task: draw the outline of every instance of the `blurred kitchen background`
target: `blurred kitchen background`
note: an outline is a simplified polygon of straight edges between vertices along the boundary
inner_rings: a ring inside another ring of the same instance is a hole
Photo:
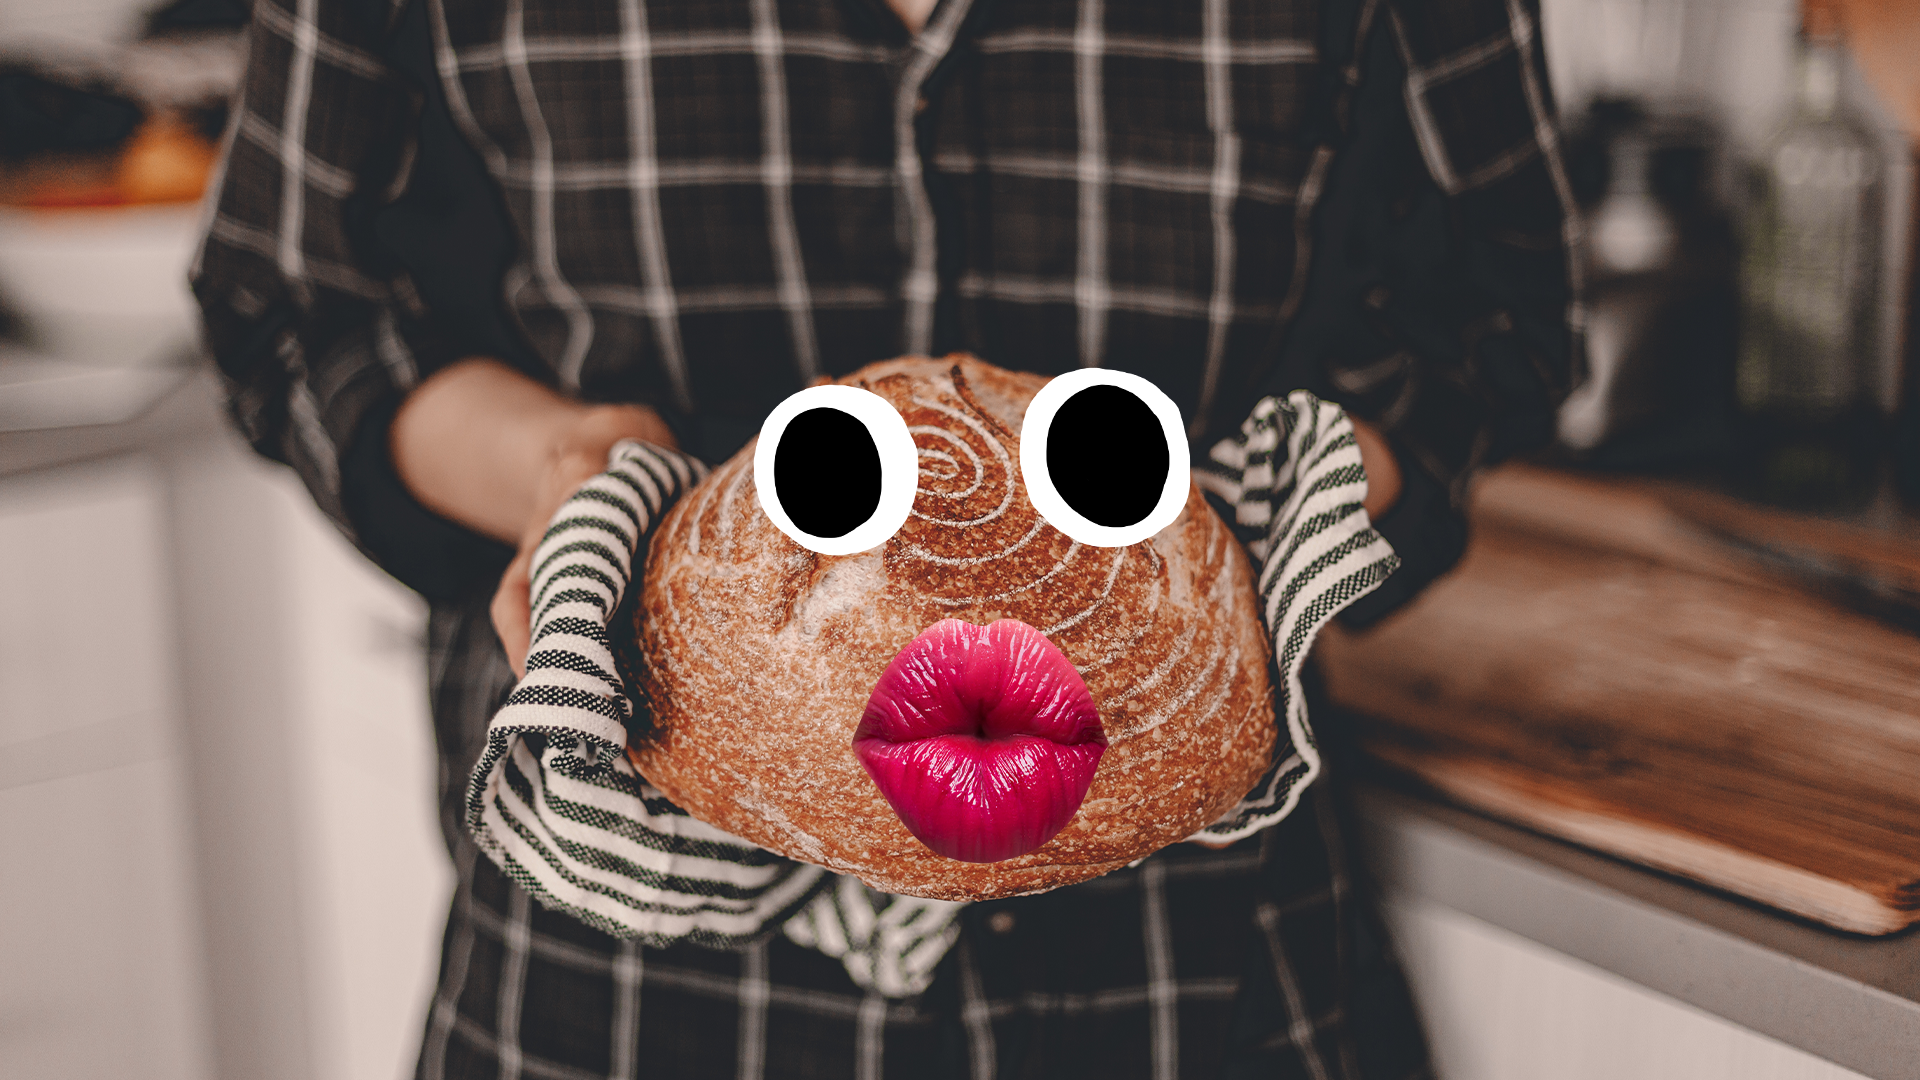
[[[411,1075],[452,880],[438,833],[418,601],[365,564],[325,524],[289,475],[254,459],[223,424],[183,280],[201,218],[197,202],[238,69],[243,0],[0,0],[0,667],[0,1078],[382,1080]],[[1860,61],[1879,62],[1886,87],[1920,68],[1911,3],[1905,39],[1873,23],[1874,3],[1803,13],[1799,0],[1546,0],[1543,21],[1571,181],[1586,218],[1590,381],[1566,406],[1553,463],[1579,471],[1681,478],[1801,512],[1906,528],[1894,445],[1916,439],[1912,264],[1916,117],[1878,96]],[[1415,978],[1444,1080],[1852,1077],[1860,1074],[1422,896],[1417,888],[1395,892],[1389,911]]]
[[[0,764],[0,1078],[32,1080],[388,1080],[409,1074],[427,1008],[452,879],[434,811],[435,768],[424,698],[423,604],[360,559],[324,522],[291,476],[256,458],[227,427],[197,341],[197,317],[183,278],[201,225],[197,202],[242,62],[243,0],[186,0],[158,12],[145,0],[5,0],[0,3],[0,204],[0,297],[8,323],[0,350]]]

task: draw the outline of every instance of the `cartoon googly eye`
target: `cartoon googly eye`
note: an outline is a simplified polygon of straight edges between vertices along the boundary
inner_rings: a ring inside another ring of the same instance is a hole
[[[918,479],[918,453],[904,420],[886,399],[852,386],[820,385],[797,392],[778,404],[763,424],[754,455],[755,488],[761,508],[772,523],[799,544],[821,555],[847,555],[871,549],[895,534],[910,514]]]
[[[1122,547],[1147,539],[1174,521],[1187,501],[1190,483],[1188,446],[1177,406],[1150,381],[1130,373],[1086,367],[1055,377],[1039,391],[1027,406],[1021,437],[1021,470],[1032,505],[1048,522],[1074,540],[1090,546]]]

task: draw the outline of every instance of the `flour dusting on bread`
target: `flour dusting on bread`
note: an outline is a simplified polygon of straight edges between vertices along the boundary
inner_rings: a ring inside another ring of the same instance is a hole
[[[971,900],[1044,890],[1099,875],[1192,834],[1231,808],[1268,767],[1275,734],[1267,675],[1268,651],[1244,554],[1195,489],[1181,517],[1150,539],[1121,549],[1078,545],[1045,521],[1029,503],[1019,471],[1019,433],[1026,403],[1046,380],[962,358],[890,360],[840,380],[878,393],[902,413],[919,453],[919,486],[908,522],[878,549],[852,556],[814,555],[781,533],[758,508],[750,445],[676,506],[653,539],[636,619],[657,733],[632,754],[649,781],[702,820],[783,854],[850,873],[888,892]],[[904,645],[943,617],[981,624],[1012,617],[1041,630],[1082,673],[1110,742],[1080,812],[1057,836],[1027,855],[996,863],[963,863],[936,855],[907,832],[856,759],[849,743],[877,678]]]

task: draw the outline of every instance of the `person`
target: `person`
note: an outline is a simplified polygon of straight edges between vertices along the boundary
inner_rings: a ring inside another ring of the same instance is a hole
[[[1094,363],[1147,375],[1181,405],[1198,451],[1235,432],[1261,396],[1305,387],[1353,412],[1369,479],[1368,509],[1404,565],[1346,618],[1378,619],[1452,564],[1465,542],[1459,500],[1475,468],[1546,442],[1577,356],[1574,238],[1534,0],[783,0],[261,0],[254,7],[248,67],[193,283],[238,424],[260,452],[295,467],[322,508],[371,559],[429,599],[429,671],[446,839],[459,880],[418,1069],[422,1077],[1019,1075],[1405,1077],[1425,1074],[1425,1051],[1404,982],[1350,871],[1338,810],[1320,783],[1279,826],[1219,852],[1181,843],[1126,871],[1039,896],[971,905],[929,991],[901,1001],[860,992],[836,963],[775,933],[740,952],[622,942],[545,909],[477,852],[460,825],[464,783],[527,648],[527,555],[555,507],[629,436],[719,462],[745,444],[771,407],[802,386],[893,355],[968,351],[1006,367],[1049,373]]]

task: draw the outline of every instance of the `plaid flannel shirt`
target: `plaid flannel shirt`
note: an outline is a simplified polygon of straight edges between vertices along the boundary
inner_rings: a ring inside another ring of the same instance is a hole
[[[1545,440],[1573,369],[1572,214],[1558,155],[1535,12],[1526,0],[1468,0],[1400,5],[1374,0],[1205,0],[1187,5],[1105,0],[946,0],[915,38],[877,0],[617,2],[267,0],[256,8],[251,66],[195,286],[243,428],[262,451],[299,469],[322,506],[382,564],[434,597],[486,587],[499,553],[411,506],[383,467],[385,421],[409,385],[458,356],[488,352],[586,399],[643,401],[659,407],[691,453],[716,461],[746,442],[771,406],[812,379],[899,354],[968,351],[1006,367],[1047,372],[1098,363],[1150,376],[1183,407],[1201,448],[1233,433],[1257,399],[1306,388],[1386,427],[1415,481],[1453,489],[1475,464]],[[1380,523],[1403,556],[1416,538]]]
[[[1233,431],[1259,397],[1303,387],[1380,422],[1408,467],[1408,493],[1379,526],[1409,563],[1376,597],[1431,576],[1459,551],[1449,498],[1473,466],[1543,440],[1575,366],[1574,242],[1533,0],[943,0],[914,37],[876,0],[258,0],[248,70],[194,282],[240,426],[260,451],[297,469],[324,510],[377,561],[434,599],[430,661],[447,828],[462,876],[421,1066],[424,1075],[536,1075],[1009,1074],[1100,1061],[1110,1073],[1168,1076],[1237,1065],[1313,1076],[1402,1075],[1420,1067],[1403,991],[1353,903],[1324,805],[1226,852],[1177,851],[1097,882],[971,914],[932,991],[907,1006],[865,996],[777,939],[741,953],[648,951],[541,910],[475,854],[458,829],[459,790],[510,681],[477,596],[489,589],[506,553],[417,506],[385,457],[385,427],[408,387],[456,357],[488,352],[583,398],[653,403],[692,452],[715,461],[743,444],[769,407],[812,378],[904,352],[972,351],[1004,366],[1047,372],[1100,363],[1150,376],[1182,406],[1200,448]],[[1368,1034],[1400,1026],[1400,1058]]]

